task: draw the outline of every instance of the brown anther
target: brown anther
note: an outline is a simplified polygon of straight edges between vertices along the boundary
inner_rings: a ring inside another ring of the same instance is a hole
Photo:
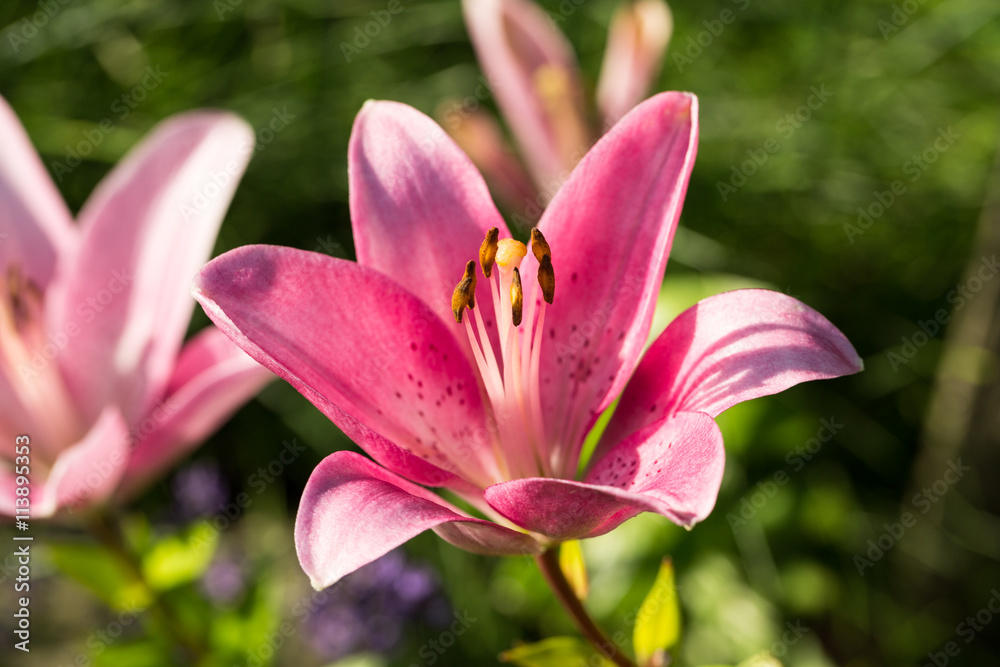
[[[497,227],[493,227],[487,233],[486,237],[481,245],[479,256],[480,263],[485,277],[490,279],[497,252],[498,246],[498,237],[499,231]]]
[[[541,289],[545,302],[549,304],[553,304],[554,292],[554,273],[550,255],[545,255],[541,258],[537,276],[538,282]]]
[[[523,294],[519,269],[516,266],[513,270],[513,274],[510,291],[510,297],[512,312],[512,320],[514,327],[519,326],[522,320],[523,308]]]
[[[452,300],[452,310],[457,323],[461,324],[464,311],[466,307],[472,310],[475,306],[475,290],[477,278],[476,276],[475,261],[471,260],[467,264],[463,277],[454,290]]]
[[[551,251],[549,245],[540,231],[536,228],[532,228],[531,233],[531,248],[537,261],[541,264],[543,257],[551,257]]]

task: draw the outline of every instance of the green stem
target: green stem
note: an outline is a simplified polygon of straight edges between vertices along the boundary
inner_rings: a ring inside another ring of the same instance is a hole
[[[150,601],[150,611],[167,631],[173,640],[186,654],[185,664],[200,665],[208,653],[207,649],[198,638],[192,636],[187,632],[174,612],[157,593],[148,582],[142,570],[141,564],[125,543],[115,518],[106,513],[100,513],[95,515],[88,524],[91,532],[102,544],[118,557],[136,583],[140,584]]]
[[[538,566],[555,595],[586,639],[605,657],[621,667],[635,667],[637,666],[606,637],[590,616],[573,590],[560,567],[558,555],[558,546],[549,549],[535,558]]]

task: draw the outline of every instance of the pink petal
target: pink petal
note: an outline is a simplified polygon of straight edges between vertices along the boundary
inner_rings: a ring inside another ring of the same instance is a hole
[[[669,8],[663,0],[626,0],[618,8],[612,21],[596,94],[598,106],[603,116],[605,128],[609,128],[634,106],[643,99],[660,71],[662,59],[671,37],[673,22]]]
[[[686,93],[664,93],[648,99],[628,114],[588,153],[546,211],[539,225],[551,248],[556,282],[554,303],[548,307],[541,358],[542,404],[549,441],[566,443],[568,454],[561,469],[569,477],[576,469],[575,454],[596,417],[622,389],[644,346],[696,151],[697,137],[697,98]],[[526,279],[525,304],[537,299],[537,282]],[[535,276],[534,258],[528,255],[521,276]]]
[[[714,507],[724,470],[724,451],[721,433],[715,423],[708,415],[693,412],[676,414],[651,426],[618,445],[592,467],[584,482],[546,478],[521,479],[495,485],[486,489],[485,496],[491,506],[516,524],[558,540],[592,537],[606,533],[643,511],[657,512],[681,525],[690,526],[704,519]]]
[[[44,485],[40,500],[32,503],[32,515],[40,517],[52,516],[60,507],[75,511],[101,504],[110,497],[124,475],[128,462],[131,439],[127,424],[117,407],[106,407],[82,440],[62,452],[53,466]]]
[[[350,204],[358,262],[384,273],[425,301],[440,318],[451,323],[463,350],[470,350],[466,334],[454,323],[451,307],[452,292],[461,279],[467,262],[478,257],[479,249],[490,227],[499,227],[502,237],[509,237],[505,223],[493,204],[483,179],[469,159],[435,122],[409,106],[392,102],[368,102],[357,116],[349,145]],[[487,323],[493,320],[493,306],[487,292],[481,292],[477,305]]]
[[[77,232],[72,223],[71,215],[14,112],[5,100],[0,96],[0,217],[0,266],[5,273],[12,266],[19,267],[24,276],[44,292],[56,270],[57,266],[77,244]]]
[[[383,465],[422,484],[454,483],[454,473],[485,486],[498,475],[477,378],[448,326],[425,304],[375,269],[315,253],[271,246],[243,246],[209,262],[196,279],[195,295],[215,323],[253,358],[288,381]]]
[[[341,578],[428,529],[433,529],[449,542],[474,553],[490,555],[519,555],[540,553],[540,545],[531,537],[487,521],[467,517],[440,497],[384,469],[359,454],[341,451],[330,455],[314,470],[304,490],[296,520],[295,539],[300,563],[315,589],[327,588]]]
[[[118,494],[118,498],[129,497],[162,471],[178,461],[213,433],[238,409],[274,377],[272,373],[252,359],[214,326],[199,332],[182,350],[164,399],[135,426],[133,435],[138,441],[129,462],[126,479]]]
[[[525,227],[533,226],[542,212],[538,195],[530,178],[508,145],[498,124],[492,114],[482,109],[467,111],[457,103],[441,115],[444,128],[481,171],[497,200],[516,215],[515,226],[522,220]]]
[[[544,191],[555,190],[587,149],[590,139],[586,125],[578,66],[571,46],[540,7],[525,0],[462,0],[465,22],[479,61],[497,101],[539,187]]]
[[[601,448],[605,448],[669,414],[682,411],[699,411],[715,416],[739,402],[779,392],[801,382],[838,377],[860,371],[863,363],[848,340],[824,317],[798,300],[778,292],[758,289],[747,289],[720,294],[703,300],[676,318],[647,351],[627,387],[602,439]]]
[[[58,310],[62,317],[55,330],[74,328],[80,332],[70,338],[60,362],[69,387],[87,415],[92,416],[108,401],[120,400],[127,419],[134,422],[150,409],[169,379],[194,306],[189,293],[190,280],[211,253],[221,221],[254,145],[252,131],[246,123],[229,113],[197,112],[179,115],[161,124],[123,159],[95,191],[80,214],[82,245],[77,260],[67,275]]]

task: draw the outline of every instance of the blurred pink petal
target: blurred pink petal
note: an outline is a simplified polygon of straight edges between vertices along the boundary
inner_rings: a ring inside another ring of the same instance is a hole
[[[480,63],[493,90],[497,103],[517,140],[536,183],[544,190],[557,188],[589,146],[590,136],[587,127],[578,67],[572,48],[542,9],[528,0],[463,0],[463,10],[468,31]]]
[[[17,265],[25,278],[42,290],[47,287],[61,261],[68,259],[78,245],[77,231],[72,224],[72,217],[61,196],[55,187],[17,117],[6,101],[0,96],[0,176],[0,268]]]
[[[118,497],[127,498],[142,488],[153,478],[185,456],[231,417],[236,410],[258,393],[265,384],[274,378],[273,374],[251,358],[214,326],[201,331],[182,348],[164,399],[133,431],[134,451],[128,463],[127,476],[118,492]]]
[[[166,120],[129,153],[101,183],[80,213],[81,249],[57,295],[60,316],[55,328],[65,328],[72,322],[80,323],[80,334],[69,338],[60,366],[85,418],[92,418],[107,400],[121,400],[126,418],[133,422],[152,407],[169,379],[194,306],[188,289],[198,268],[209,258],[223,217],[251,152],[254,134],[245,122],[230,114],[217,112],[190,112]]]
[[[190,360],[176,371],[178,354],[194,303],[187,290],[196,270],[210,254],[220,222],[251,151],[254,139],[248,125],[231,114],[210,111],[185,114],[163,123],[104,180],[84,208],[77,228],[8,104],[0,98],[0,139],[5,147],[0,156],[0,437],[11,442],[19,433],[32,436],[32,483],[39,495],[32,515],[50,515],[63,508],[101,504],[111,498],[127,469],[136,435],[165,398],[172,375],[191,375],[174,397],[180,405],[197,399],[199,407],[188,406],[187,423],[172,422],[174,442],[156,447],[178,454],[217,425],[221,417],[258,389],[263,372],[244,357],[241,371],[225,363],[195,371]],[[9,483],[14,456],[0,452],[0,486]],[[214,348],[235,347],[219,338]],[[10,513],[13,507],[0,502],[0,512]]]
[[[609,129],[634,106],[642,100],[660,72],[662,61],[671,37],[673,26],[672,15],[665,0],[624,0],[616,11],[611,25],[596,94],[597,105],[602,115],[605,129]]]
[[[534,225],[542,211],[537,193],[530,178],[504,139],[501,129],[493,116],[484,110],[465,112],[458,108],[447,108],[441,115],[445,127],[450,135],[481,171],[494,194],[515,216],[514,221],[525,220],[527,229]]]

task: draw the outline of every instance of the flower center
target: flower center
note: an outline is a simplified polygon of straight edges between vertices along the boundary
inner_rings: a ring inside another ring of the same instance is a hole
[[[9,440],[13,435],[29,434],[38,445],[36,449],[41,458],[39,464],[50,464],[61,449],[77,440],[82,434],[82,429],[59,370],[56,356],[61,347],[58,336],[47,339],[44,322],[43,295],[35,285],[24,277],[17,265],[11,265],[5,274],[0,274],[0,375],[11,393],[12,403],[0,409],[0,434]]]
[[[501,473],[508,479],[539,476],[552,476],[553,464],[551,451],[546,441],[540,399],[539,370],[546,304],[551,304],[554,294],[554,277],[549,246],[537,228],[532,230],[531,249],[539,264],[537,274],[542,297],[524,304],[520,265],[529,250],[525,244],[513,239],[498,239],[498,228],[491,228],[481,246],[479,261],[483,276],[488,283],[495,316],[495,335],[500,353],[498,360],[488,329],[479,309],[475,309],[475,292],[477,284],[476,261],[468,261],[463,277],[453,292],[452,307],[457,324],[464,324],[496,422],[494,451]],[[472,311],[474,317],[463,318],[466,309]]]

